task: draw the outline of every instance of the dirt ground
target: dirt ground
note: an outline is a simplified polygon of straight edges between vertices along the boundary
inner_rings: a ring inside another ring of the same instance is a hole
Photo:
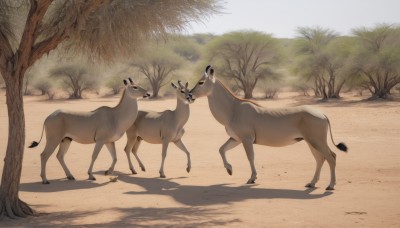
[[[296,93],[284,92],[275,100],[258,100],[261,105],[269,107],[281,107],[307,104],[317,107],[325,112],[331,121],[335,142],[343,141],[349,146],[349,153],[339,152],[329,140],[330,147],[337,153],[337,183],[335,191],[324,191],[329,182],[329,170],[326,162],[323,167],[320,180],[314,190],[303,187],[312,179],[315,167],[314,158],[304,142],[281,148],[255,146],[258,179],[255,185],[245,185],[250,175],[250,167],[243,149],[240,145],[226,154],[233,167],[233,176],[229,176],[223,166],[218,149],[228,138],[223,127],[214,119],[209,110],[206,98],[198,99],[191,107],[191,116],[185,128],[186,133],[183,139],[192,156],[192,171],[188,174],[186,170],[186,155],[171,143],[169,148],[165,167],[166,179],[159,179],[158,172],[161,161],[161,145],[154,145],[143,142],[139,150],[139,155],[146,167],[146,172],[142,172],[135,161],[136,175],[131,175],[124,150],[126,139],[125,135],[116,143],[118,159],[114,175],[118,177],[118,182],[110,182],[110,176],[103,176],[111,163],[111,157],[104,146],[94,166],[96,181],[89,181],[87,173],[94,145],[72,144],[66,156],[66,162],[77,181],[66,180],[65,175],[54,153],[47,163],[47,176],[51,184],[42,186],[40,175],[40,154],[44,148],[45,140],[36,148],[25,150],[20,191],[20,197],[39,212],[41,216],[22,219],[0,221],[1,227],[63,226],[106,227],[122,226],[149,227],[157,226],[168,227],[337,227],[400,227],[400,102],[373,102],[359,101],[363,98],[347,94],[344,99],[325,103],[317,102],[313,98],[297,97]],[[44,119],[56,109],[83,110],[89,111],[101,106],[114,106],[118,103],[119,97],[76,100],[46,101],[44,97],[25,97],[26,129],[26,147],[31,141],[39,139]],[[4,92],[0,93],[0,158],[5,156],[8,123]],[[172,99],[154,101],[139,100],[139,108],[153,110],[174,109],[176,101]]]

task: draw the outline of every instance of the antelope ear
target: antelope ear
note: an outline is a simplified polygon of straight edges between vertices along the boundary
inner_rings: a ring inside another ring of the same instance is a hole
[[[211,69],[211,65],[207,65],[205,69],[205,71],[207,74],[210,67]]]
[[[171,86],[175,89],[179,88],[172,82],[171,81]]]
[[[126,87],[128,84],[127,80],[124,79],[123,82]]]
[[[216,79],[214,75],[214,69],[212,68],[209,69],[209,76],[210,74],[209,78],[213,81],[211,82],[215,82]]]
[[[133,85],[134,84],[132,79],[131,78],[130,76],[129,78],[128,78],[131,85]]]
[[[185,87],[187,89],[189,84],[190,83],[186,82]]]

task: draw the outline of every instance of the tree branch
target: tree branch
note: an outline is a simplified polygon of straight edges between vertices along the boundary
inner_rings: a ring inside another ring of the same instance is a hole
[[[72,32],[82,27],[82,26],[93,11],[97,10],[100,6],[110,1],[107,0],[97,0],[95,1],[88,1],[81,4],[86,4],[82,8],[81,14],[74,20],[73,20],[62,30],[50,37],[38,43],[32,47],[32,53],[29,59],[29,63],[32,64],[38,59],[42,57],[44,54],[48,54],[51,50],[55,49],[62,41],[66,40],[70,36]]]
[[[29,61],[32,50],[33,45],[36,37],[34,35],[39,28],[42,22],[42,20],[48,8],[52,2],[52,0],[30,0],[30,9],[26,21],[25,27],[22,36],[20,44],[14,56],[14,60],[16,64],[12,67],[14,67],[13,71],[18,71],[21,72],[17,75],[22,78],[24,76],[24,72],[32,63]]]
[[[7,64],[8,60],[12,58],[13,54],[13,51],[10,43],[8,39],[5,34],[1,31],[0,32],[0,72],[4,78],[5,77],[8,75],[6,74],[7,68]]]

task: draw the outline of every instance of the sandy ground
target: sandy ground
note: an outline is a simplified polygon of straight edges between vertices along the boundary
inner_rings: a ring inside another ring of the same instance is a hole
[[[324,191],[329,182],[329,170],[326,162],[323,168],[320,181],[315,189],[308,189],[303,186],[311,180],[315,167],[314,158],[304,142],[281,148],[255,146],[258,175],[257,183],[253,185],[245,184],[250,175],[250,168],[242,146],[228,152],[227,156],[233,167],[233,176],[229,176],[223,166],[218,149],[228,138],[223,127],[215,121],[209,110],[206,98],[198,99],[191,107],[191,116],[185,128],[186,133],[183,139],[192,156],[192,172],[186,173],[186,156],[172,144],[169,148],[165,168],[167,179],[159,179],[158,172],[161,160],[161,145],[153,145],[143,142],[138,153],[147,168],[143,173],[134,161],[138,175],[131,175],[123,149],[127,140],[124,135],[116,144],[119,158],[114,175],[119,177],[117,182],[110,182],[110,177],[103,174],[111,162],[111,157],[104,146],[95,164],[96,181],[88,181],[87,170],[90,163],[93,145],[72,144],[66,157],[66,162],[77,181],[68,181],[54,153],[47,164],[47,173],[51,185],[42,185],[40,177],[40,154],[44,148],[44,141],[35,149],[26,149],[25,153],[20,191],[20,197],[40,213],[39,217],[16,220],[2,220],[0,226],[30,227],[35,226],[68,226],[103,227],[122,226],[151,227],[155,226],[170,227],[208,227],[212,226],[247,227],[400,227],[400,102],[359,102],[361,98],[348,95],[342,100],[325,103],[316,102],[311,98],[298,97],[293,93],[285,93],[275,100],[259,100],[260,104],[270,107],[278,107],[308,104],[323,110],[330,117],[335,141],[345,141],[350,149],[348,154],[339,151],[329,142],[330,147],[337,153],[337,183],[335,191]],[[115,106],[119,98],[94,98],[81,100],[43,101],[44,97],[25,97],[26,129],[26,145],[40,137],[43,121],[53,111],[60,108],[72,110],[92,110],[100,106]],[[0,96],[0,157],[4,157],[7,138],[7,117],[4,90]],[[176,100],[171,99],[156,101],[139,100],[139,108],[154,110],[174,109]]]

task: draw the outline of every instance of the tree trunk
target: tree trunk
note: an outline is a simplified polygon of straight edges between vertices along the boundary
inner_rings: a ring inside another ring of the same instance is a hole
[[[9,75],[4,77],[6,82],[6,97],[9,123],[8,132],[8,141],[4,163],[3,171],[0,188],[0,217],[7,216],[12,218],[23,217],[30,215],[34,215],[35,213],[27,204],[19,199],[19,186],[22,170],[22,165],[25,140],[25,125],[23,101],[23,77],[18,75]]]
[[[159,87],[157,82],[151,84],[153,92],[152,96],[150,97],[153,98],[157,98],[159,97],[159,93],[160,87]]]
[[[253,91],[251,87],[248,83],[244,82],[242,82],[243,91],[244,93],[244,97],[245,99],[249,99],[253,98],[252,93]]]
[[[244,97],[245,99],[249,99],[253,98],[252,93],[253,92],[249,90],[245,90],[247,91],[244,91]]]

